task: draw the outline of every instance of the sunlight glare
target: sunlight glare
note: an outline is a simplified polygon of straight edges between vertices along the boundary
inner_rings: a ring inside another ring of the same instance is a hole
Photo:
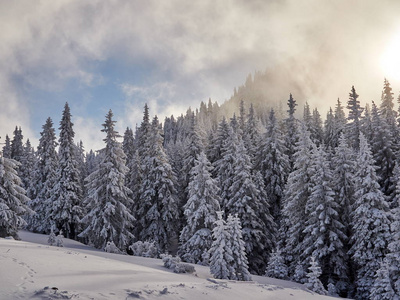
[[[385,77],[396,80],[400,80],[400,32],[398,32],[396,36],[389,43],[383,53],[381,59],[381,67]]]

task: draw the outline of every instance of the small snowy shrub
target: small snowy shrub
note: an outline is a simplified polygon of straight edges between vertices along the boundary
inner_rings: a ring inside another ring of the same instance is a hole
[[[175,265],[174,272],[177,273],[194,273],[195,271],[195,270],[194,266],[186,263],[178,263]]]
[[[56,238],[56,246],[59,247],[63,247],[63,238],[64,238],[62,230],[60,230],[60,232],[58,236]]]
[[[105,252],[118,254],[122,254],[121,250],[115,245],[113,241],[108,241],[105,248],[104,249]]]
[[[48,243],[50,246],[54,246],[56,243],[56,237],[53,231],[53,229],[51,229],[51,232],[48,238]]]
[[[305,284],[307,288],[319,294],[323,295],[327,295],[328,293],[321,282],[319,278],[322,273],[321,269],[319,266],[318,261],[316,261],[314,257],[311,257],[310,268],[309,266],[309,271],[307,274],[308,279],[306,283]]]
[[[157,258],[158,256],[158,252],[154,242],[150,242],[146,241],[142,242],[143,241],[139,241],[134,243],[128,248],[132,251],[134,256],[148,257],[153,258]]]

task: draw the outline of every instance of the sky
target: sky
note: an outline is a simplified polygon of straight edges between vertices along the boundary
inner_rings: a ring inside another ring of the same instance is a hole
[[[151,115],[157,115],[161,121],[167,116],[185,114],[187,107],[197,108],[202,101],[214,100],[221,104],[232,96],[234,88],[244,83],[248,74],[257,71],[272,70],[284,80],[287,76],[303,90],[297,99],[324,110],[334,104],[337,98],[347,101],[351,86],[354,85],[362,103],[373,101],[379,102],[385,76],[390,81],[396,98],[400,91],[400,0],[308,0],[188,1],[180,0],[158,1],[116,0],[66,1],[14,1],[0,0],[0,143],[4,142],[5,133],[11,136],[15,126],[21,126],[24,136],[36,146],[45,120],[50,116],[58,130],[64,103],[69,102],[77,141],[82,140],[86,150],[103,148],[103,134],[100,130],[108,110],[112,109],[120,134],[128,127],[135,128],[141,121],[144,104],[148,103]],[[288,89],[285,94],[290,94],[290,86],[275,84],[274,89]]]

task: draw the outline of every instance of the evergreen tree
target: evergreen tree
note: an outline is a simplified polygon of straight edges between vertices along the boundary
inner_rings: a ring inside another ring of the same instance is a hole
[[[131,128],[127,127],[125,132],[124,133],[123,142],[122,144],[123,150],[126,156],[126,161],[129,163],[133,156],[135,151],[135,144],[133,132]]]
[[[294,115],[296,108],[297,104],[295,99],[293,97],[291,93],[288,101],[288,105],[289,109],[287,110],[288,114],[288,118],[285,121],[286,129],[285,133],[286,133],[285,137],[286,137],[285,141],[287,146],[287,153],[289,160],[291,168],[293,167],[295,158],[294,159],[294,154],[296,151],[296,144],[298,139],[297,134],[297,121]]]
[[[235,272],[235,280],[244,281],[250,281],[251,277],[248,268],[248,261],[246,256],[245,243],[242,237],[242,229],[241,225],[240,220],[237,215],[233,216],[229,215],[227,219],[227,227],[230,232],[231,240],[231,245],[233,261],[233,268]]]
[[[28,224],[28,229],[37,232],[46,234],[50,233],[52,222],[51,223],[50,213],[52,190],[56,183],[56,171],[58,168],[58,157],[55,149],[57,145],[55,131],[51,118],[48,118],[42,127],[43,129],[40,135],[39,144],[37,150],[37,158],[34,169],[33,176],[33,182],[30,188],[29,193],[31,200],[28,206],[36,213],[27,218]]]
[[[28,199],[29,198],[30,198],[34,195],[31,195],[31,187],[33,180],[33,175],[35,163],[36,159],[34,150],[30,143],[29,139],[28,139],[25,146],[24,147],[24,152],[21,160],[21,164],[19,168],[19,172],[21,179],[23,183],[23,186],[27,192]]]
[[[6,158],[11,158],[11,143],[10,139],[8,135],[6,135],[5,141],[5,145],[3,147],[3,157]]]
[[[211,178],[211,173],[212,167],[205,154],[202,151],[196,160],[195,165],[191,172],[191,179],[188,188],[188,193],[189,197],[187,202],[184,207],[184,213],[187,225],[183,229],[180,235],[181,246],[180,249],[180,255],[186,262],[208,265],[208,252],[212,243],[212,230],[217,219],[216,212],[220,210],[219,201],[219,188],[215,179]]]
[[[221,279],[235,279],[235,271],[233,267],[233,261],[234,259],[232,251],[231,240],[231,234],[227,227],[226,221],[222,219],[222,211],[217,212],[218,218],[215,222],[215,225],[213,231],[213,242],[211,247],[209,251],[210,257],[210,271],[214,278]]]
[[[390,201],[393,197],[394,186],[391,181],[396,158],[393,149],[394,149],[393,144],[392,134],[389,129],[389,127],[384,118],[383,119],[377,107],[373,102],[372,107],[372,125],[373,131],[372,135],[371,148],[373,155],[374,160],[377,167],[376,172],[378,177],[378,181],[384,194],[389,197]]]
[[[12,141],[11,142],[11,158],[21,163],[24,152],[23,141],[23,137],[21,127],[16,127],[14,131],[14,136]]]
[[[323,123],[320,114],[316,108],[313,110],[312,117],[312,125],[310,133],[310,137],[313,142],[318,146],[323,142],[323,129],[322,125]]]
[[[139,207],[137,212],[142,230],[138,238],[143,241],[150,240],[155,242],[160,252],[167,251],[176,237],[177,221],[179,220],[178,205],[178,201],[174,184],[176,180],[167,156],[163,148],[163,143],[159,123],[156,116],[152,123],[151,134],[146,145],[147,151],[143,163],[143,176],[140,190],[139,201]]]
[[[0,237],[4,238],[8,236],[18,237],[17,231],[26,225],[23,215],[31,212],[27,205],[28,199],[25,195],[25,191],[21,179],[18,177],[17,170],[19,164],[16,160],[1,157],[0,160]]]
[[[344,232],[345,228],[339,215],[340,209],[340,204],[336,201],[334,192],[331,181],[333,177],[326,154],[321,147],[319,149],[314,148],[312,155],[313,165],[311,180],[311,193],[307,199],[306,208],[306,216],[305,220],[306,226],[304,230],[305,235],[304,239],[301,243],[301,257],[305,262],[311,255],[317,258],[321,265],[322,271],[321,281],[327,286],[329,282],[334,283],[338,290],[345,290],[347,286],[348,276],[346,252],[344,250],[344,246],[348,238]]]
[[[276,120],[274,110],[270,110],[269,120],[263,143],[259,152],[258,163],[260,171],[264,179],[265,189],[271,209],[271,213],[275,221],[279,224],[281,216],[282,202],[285,186],[289,172],[289,163],[288,156],[285,154],[287,150],[284,141],[283,137]]]
[[[351,141],[354,148],[357,149],[359,148],[359,138],[361,126],[360,122],[361,120],[361,115],[364,109],[360,107],[360,102],[358,99],[359,95],[356,92],[353,85],[351,91],[349,94],[349,98],[348,102],[347,109],[349,109],[348,119],[349,123],[347,125],[347,132],[349,141]]]
[[[389,207],[379,186],[371,151],[367,142],[363,134],[360,134],[360,148],[356,163],[356,167],[357,171],[355,175],[356,180],[355,185],[355,202],[352,214],[352,222],[353,234],[351,238],[351,242],[352,246],[349,253],[351,254],[357,268],[356,285],[356,299],[366,299],[370,296],[370,292],[374,281],[374,276],[379,267],[379,261],[383,259],[387,252],[388,244],[390,240],[390,224],[391,220],[388,213]]]
[[[286,243],[284,252],[289,263],[289,271],[293,272],[300,258],[301,251],[300,244],[304,237],[304,233],[306,216],[305,212],[307,201],[311,193],[312,160],[311,151],[315,145],[311,141],[309,133],[303,125],[300,131],[299,140],[296,146],[296,152],[294,156],[295,161],[293,170],[289,175],[285,191],[284,204],[282,212],[283,216],[284,224],[281,224],[281,232],[284,231],[283,235]]]
[[[244,144],[249,155],[254,168],[257,169],[256,162],[259,148],[262,141],[262,136],[261,132],[260,123],[256,117],[254,112],[254,108],[252,104],[251,104],[247,118],[245,125],[244,123],[243,138]]]
[[[396,294],[395,290],[393,289],[391,276],[390,274],[392,268],[387,260],[383,260],[380,265],[380,267],[377,271],[375,281],[371,290],[371,294],[369,299],[374,300],[392,300],[399,299],[399,293]]]
[[[79,230],[79,223],[82,216],[83,218],[82,198],[82,194],[80,174],[78,162],[76,159],[76,147],[73,140],[75,134],[72,127],[70,109],[67,102],[64,107],[63,115],[60,123],[59,154],[59,162],[57,172],[57,180],[52,192],[52,198],[51,217],[54,222],[57,229],[63,231],[67,238],[75,238]]]
[[[328,113],[325,121],[324,132],[324,137],[323,141],[326,148],[328,149],[332,149],[336,148],[338,144],[336,128],[336,121],[333,112],[332,108],[331,107]]]
[[[310,267],[309,268],[309,272],[307,275],[308,279],[305,285],[309,289],[319,294],[323,295],[327,295],[327,292],[323,285],[319,279],[320,276],[322,272],[321,273],[321,269],[319,266],[318,261],[315,260],[315,257],[311,257]]]
[[[216,134],[214,135],[207,152],[207,156],[212,164],[216,167],[216,162],[220,160],[222,158],[223,146],[229,135],[229,125],[226,120],[225,118],[222,118],[221,122],[220,122],[216,131]],[[214,174],[215,176],[217,170],[215,168],[214,170]]]
[[[249,155],[248,156],[242,140],[238,139],[235,151],[232,153],[235,164],[233,171],[230,178],[230,185],[227,190],[227,199],[225,207],[227,214],[237,215],[242,222],[243,230],[243,239],[245,242],[249,265],[251,272],[262,275],[265,271],[267,259],[275,245],[276,231],[276,225],[273,220],[269,210],[268,200],[262,198],[263,195],[254,183],[251,172],[252,168]]]
[[[106,116],[102,131],[106,133],[106,138],[104,139],[106,146],[103,152],[103,158],[98,169],[89,175],[86,180],[88,191],[88,196],[85,200],[85,204],[88,212],[82,220],[85,228],[79,236],[85,237],[98,248],[104,249],[108,242],[113,242],[120,250],[124,251],[128,245],[130,245],[134,238],[132,231],[135,219],[127,208],[132,206],[131,191],[125,185],[125,177],[128,171],[125,165],[125,155],[120,144],[117,140],[119,135],[114,128],[116,121],[112,120],[113,114],[111,110]]]
[[[272,253],[268,264],[266,272],[266,276],[285,280],[288,278],[288,269],[284,261],[284,256],[283,258],[281,250],[278,246]]]
[[[344,108],[341,103],[339,99],[338,98],[337,103],[335,109],[334,117],[335,119],[335,125],[336,135],[335,133],[336,139],[336,146],[340,143],[338,142],[340,137],[345,130],[347,122],[346,116],[344,110]]]

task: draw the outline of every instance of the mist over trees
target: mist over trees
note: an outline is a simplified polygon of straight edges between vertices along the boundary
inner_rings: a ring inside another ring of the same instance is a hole
[[[67,237],[80,240],[101,249],[112,243],[123,253],[129,252],[129,246],[138,241],[152,243],[159,255],[165,253],[177,254],[186,262],[208,265],[216,278],[250,280],[250,273],[305,283],[316,292],[360,299],[391,299],[400,294],[400,224],[400,118],[389,81],[384,80],[381,102],[361,107],[355,86],[351,87],[348,99],[334,101],[325,118],[307,103],[300,107],[294,94],[288,94],[285,108],[274,105],[267,106],[258,87],[263,74],[257,73],[254,77],[250,76],[227,103],[220,106],[215,102],[201,103],[199,109],[188,109],[184,115],[166,117],[162,124],[157,116],[151,117],[148,105],[144,107],[142,123],[134,130],[127,126],[122,139],[115,127],[112,111],[107,113],[103,126],[104,148],[98,151],[84,150],[84,141],[74,142],[73,117],[66,103],[60,124],[60,138],[56,137],[53,122],[49,117],[42,128],[38,147],[35,151],[27,138],[24,144],[22,130],[18,125],[12,135],[6,136],[0,163],[0,236],[14,235],[22,226],[32,231],[46,234],[63,232]]]

